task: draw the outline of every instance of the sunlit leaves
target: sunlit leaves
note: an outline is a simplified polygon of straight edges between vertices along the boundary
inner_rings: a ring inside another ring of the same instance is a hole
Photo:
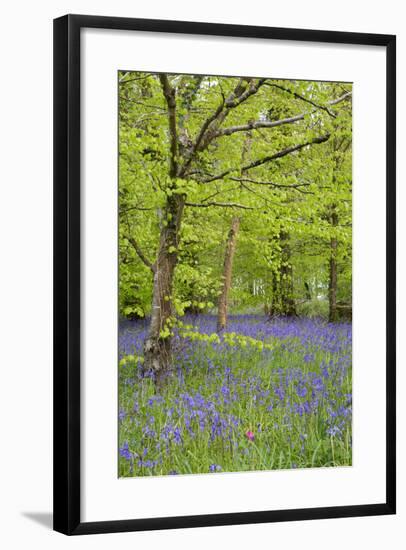
[[[144,316],[151,310],[152,274],[130,246],[126,236],[133,236],[151,262],[156,261],[160,230],[172,221],[166,207],[168,199],[181,195],[188,203],[202,206],[186,206],[183,213],[178,245],[170,250],[178,259],[172,298],[178,311],[208,311],[217,300],[221,279],[224,246],[232,217],[238,213],[241,218],[241,227],[235,259],[231,307],[237,309],[260,306],[271,292],[271,276],[279,271],[282,256],[277,238],[282,230],[289,234],[297,298],[303,298],[303,283],[312,279],[320,294],[326,296],[330,238],[338,238],[338,257],[343,293],[350,299],[352,230],[352,156],[351,152],[352,124],[351,100],[333,103],[352,89],[350,84],[269,79],[255,94],[235,108],[229,109],[219,128],[248,125],[256,121],[274,121],[300,116],[300,120],[274,127],[235,132],[212,140],[206,148],[193,154],[187,173],[177,178],[169,178],[169,159],[170,145],[167,107],[158,76],[150,73],[122,72],[119,76],[119,143],[120,311],[123,316]],[[193,152],[193,145],[205,123],[239,84],[241,78],[185,75],[169,75],[170,85],[175,87],[179,149],[176,160],[181,167]],[[284,157],[248,170],[242,168],[260,159],[292,146],[308,142],[327,133],[331,135],[327,142],[305,147]],[[340,221],[336,227],[331,226],[330,211],[333,206]],[[247,208],[207,206],[208,203],[239,204]],[[211,182],[209,178],[225,172],[225,176]]]

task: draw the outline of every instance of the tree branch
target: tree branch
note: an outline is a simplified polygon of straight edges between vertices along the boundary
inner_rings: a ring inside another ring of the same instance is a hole
[[[152,74],[147,74],[139,77],[135,77],[127,80],[124,79],[131,73],[129,72],[128,71],[125,75],[124,74],[120,80],[119,78],[119,84],[126,84],[133,81],[136,81],[148,79],[151,75]]]
[[[291,124],[304,119],[306,113],[302,113],[293,117],[277,120],[279,121],[255,121],[242,125],[234,126],[218,130],[215,134],[214,138],[233,134],[234,132],[248,131],[260,128],[272,128],[287,124]]]
[[[171,154],[170,163],[170,169],[169,173],[172,178],[176,177],[177,173],[177,159],[178,141],[177,136],[176,113],[176,101],[175,97],[176,93],[176,89],[171,87],[167,74],[161,73],[159,77],[168,108],[168,115],[170,139],[170,150]]]
[[[317,111],[318,109],[326,111],[329,115],[335,118],[337,115],[332,112],[328,107],[317,104],[290,90],[278,85],[266,82],[266,85],[277,87],[314,106],[316,109],[308,113],[304,113],[291,117],[274,121],[253,121],[243,125],[234,126],[227,128],[217,130],[214,134],[212,139],[223,136],[230,135],[236,132],[247,131],[262,128],[272,128],[287,124],[291,124],[304,119],[307,114],[311,114]],[[328,102],[328,105],[335,105],[347,99],[351,96],[351,92],[348,92],[339,98]]]
[[[240,185],[245,189],[254,195],[260,197],[265,203],[270,204],[276,206],[287,206],[286,202],[279,203],[275,201],[271,200],[267,197],[264,196],[260,193],[250,188],[246,183],[240,181]]]
[[[305,191],[300,188],[307,187],[311,184],[307,183],[295,184],[280,184],[268,181],[261,181],[255,180],[248,178],[244,178],[230,177],[229,179],[233,181],[244,182],[252,183],[258,185],[270,186],[276,188],[288,189],[292,189],[300,192],[304,194],[315,194],[309,191]]]
[[[240,79],[233,91],[229,95],[205,121],[202,126],[190,151],[182,169],[182,175],[184,175],[192,160],[196,152],[204,150],[216,136],[216,131],[228,115],[231,109],[238,107],[241,103],[245,102],[248,98],[257,93],[261,86],[265,83],[266,79],[260,79],[255,83],[254,79],[249,80],[249,87],[244,86],[246,79]]]
[[[260,88],[265,82],[266,79],[259,79],[256,83],[253,79],[249,80],[249,85],[245,88],[243,87],[244,79],[241,79],[234,90],[225,100],[221,110],[210,124],[211,128],[207,128],[199,143],[196,148],[196,151],[203,151],[217,135],[218,128],[228,115],[231,110],[234,109],[244,102],[253,95],[257,93]]]
[[[301,100],[317,108],[325,111],[331,116],[336,119],[336,116],[332,111],[328,109],[328,107],[318,104],[309,99],[294,91],[277,84],[270,82],[268,82],[265,84],[271,87],[274,87],[292,95],[296,98]]]
[[[206,208],[211,206],[216,207],[235,208],[239,208],[249,210],[253,210],[253,207],[251,207],[237,203],[223,203],[217,202],[195,203],[187,202],[186,201],[185,206]]]
[[[350,92],[347,92],[342,96],[334,100],[328,102],[329,105],[335,105],[345,100],[349,99],[350,96],[352,96],[352,92],[348,91]]]
[[[155,264],[152,264],[148,259],[140,247],[138,243],[134,238],[129,236],[125,236],[125,237],[135,250],[137,254],[143,263],[154,273],[155,271]]]
[[[166,114],[166,109],[160,106],[151,104],[151,105],[148,104],[144,102],[130,98],[127,98],[120,95],[119,99],[127,102],[132,103],[143,106],[143,107],[156,109],[162,111]]]
[[[242,172],[259,166],[263,164],[283,157],[301,149],[309,145],[318,144],[325,142],[330,138],[330,134],[326,134],[322,136],[318,136],[314,138],[309,141],[293,146],[288,147],[272,155],[264,157],[255,161],[248,165],[242,168]]]
[[[281,158],[301,149],[309,145],[318,144],[322,143],[328,140],[331,134],[325,134],[325,135],[316,137],[309,141],[303,143],[288,147],[272,155],[264,157],[253,162],[241,168],[240,171],[242,173],[249,170],[262,165],[268,162]],[[230,169],[218,174],[211,177],[200,181],[204,183],[209,183],[223,178],[234,171],[236,169]]]
[[[143,211],[150,211],[156,209],[153,207],[148,207],[134,206],[130,206],[132,207],[124,208],[119,210],[119,215],[122,215],[134,210]]]

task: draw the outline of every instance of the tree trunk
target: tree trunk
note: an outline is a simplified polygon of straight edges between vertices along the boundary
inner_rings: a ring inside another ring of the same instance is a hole
[[[293,296],[294,292],[293,283],[293,271],[291,263],[291,253],[289,241],[289,234],[284,231],[281,231],[279,237],[281,252],[279,273],[273,273],[272,300],[271,310],[270,312],[271,316],[277,315],[284,316],[297,316],[295,302]]]
[[[282,256],[282,264],[281,269],[282,281],[282,302],[284,315],[289,316],[297,316],[295,302],[293,297],[294,293],[293,282],[293,270],[291,262],[291,252],[289,240],[289,236],[286,232],[281,232]]]
[[[227,321],[228,298],[231,285],[233,262],[234,255],[236,246],[236,242],[240,224],[240,220],[237,216],[232,219],[231,227],[227,239],[224,261],[223,274],[223,284],[220,296],[219,295],[218,308],[217,332],[221,332],[226,327]]]
[[[153,373],[157,386],[161,386],[171,367],[171,327],[168,323],[172,316],[172,291],[174,274],[178,256],[177,250],[179,242],[179,234],[184,205],[184,196],[174,195],[168,198],[164,218],[164,223],[161,229],[159,248],[156,262],[153,267],[154,275],[151,321],[148,335],[144,343],[144,373]]]
[[[330,248],[329,271],[329,321],[334,322],[338,320],[337,299],[337,250],[338,244],[337,239],[334,235],[330,240]],[[338,218],[337,213],[333,210],[331,217],[331,225],[335,228],[338,224]]]
[[[304,281],[305,295],[305,297],[307,301],[311,301],[312,299],[312,295],[310,286],[308,282],[306,281]]]

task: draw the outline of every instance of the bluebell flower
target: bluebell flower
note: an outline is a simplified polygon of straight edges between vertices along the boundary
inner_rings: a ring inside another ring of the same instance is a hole
[[[181,432],[179,428],[180,427],[176,427],[173,432],[173,437],[176,444],[180,444],[182,441]]]
[[[297,395],[300,397],[305,397],[307,393],[307,390],[305,385],[299,384],[297,387]]]
[[[129,449],[129,445],[128,442],[124,442],[123,446],[119,448],[119,452],[120,456],[128,460],[130,460],[134,457],[133,456]]]

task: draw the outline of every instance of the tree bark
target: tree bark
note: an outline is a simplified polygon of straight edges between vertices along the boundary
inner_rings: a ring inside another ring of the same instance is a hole
[[[276,315],[289,317],[297,315],[295,302],[293,297],[294,293],[293,282],[293,270],[291,262],[291,251],[289,241],[289,234],[284,231],[280,231],[279,240],[281,249],[280,268],[278,273],[274,273],[273,277],[272,300],[270,315],[272,316]]]
[[[312,299],[312,295],[310,286],[308,282],[306,281],[304,281],[305,295],[307,301],[311,301]]]
[[[330,248],[329,271],[329,321],[334,322],[338,320],[337,297],[337,252],[338,244],[337,239],[334,235],[330,240]],[[337,213],[333,210],[331,217],[331,224],[334,228],[338,225],[338,218]]]
[[[233,262],[237,238],[240,224],[240,220],[237,216],[232,219],[231,227],[227,239],[224,261],[223,274],[223,284],[218,303],[218,308],[217,331],[218,333],[225,329],[227,322],[228,300],[232,276]]]
[[[171,336],[163,333],[171,330],[169,323],[172,316],[172,292],[174,273],[178,258],[179,235],[185,199],[179,195],[173,195],[168,198],[165,210],[164,221],[161,231],[157,258],[154,268],[152,311],[149,332],[144,344],[144,373],[153,373],[157,387],[162,385],[171,368]]]

